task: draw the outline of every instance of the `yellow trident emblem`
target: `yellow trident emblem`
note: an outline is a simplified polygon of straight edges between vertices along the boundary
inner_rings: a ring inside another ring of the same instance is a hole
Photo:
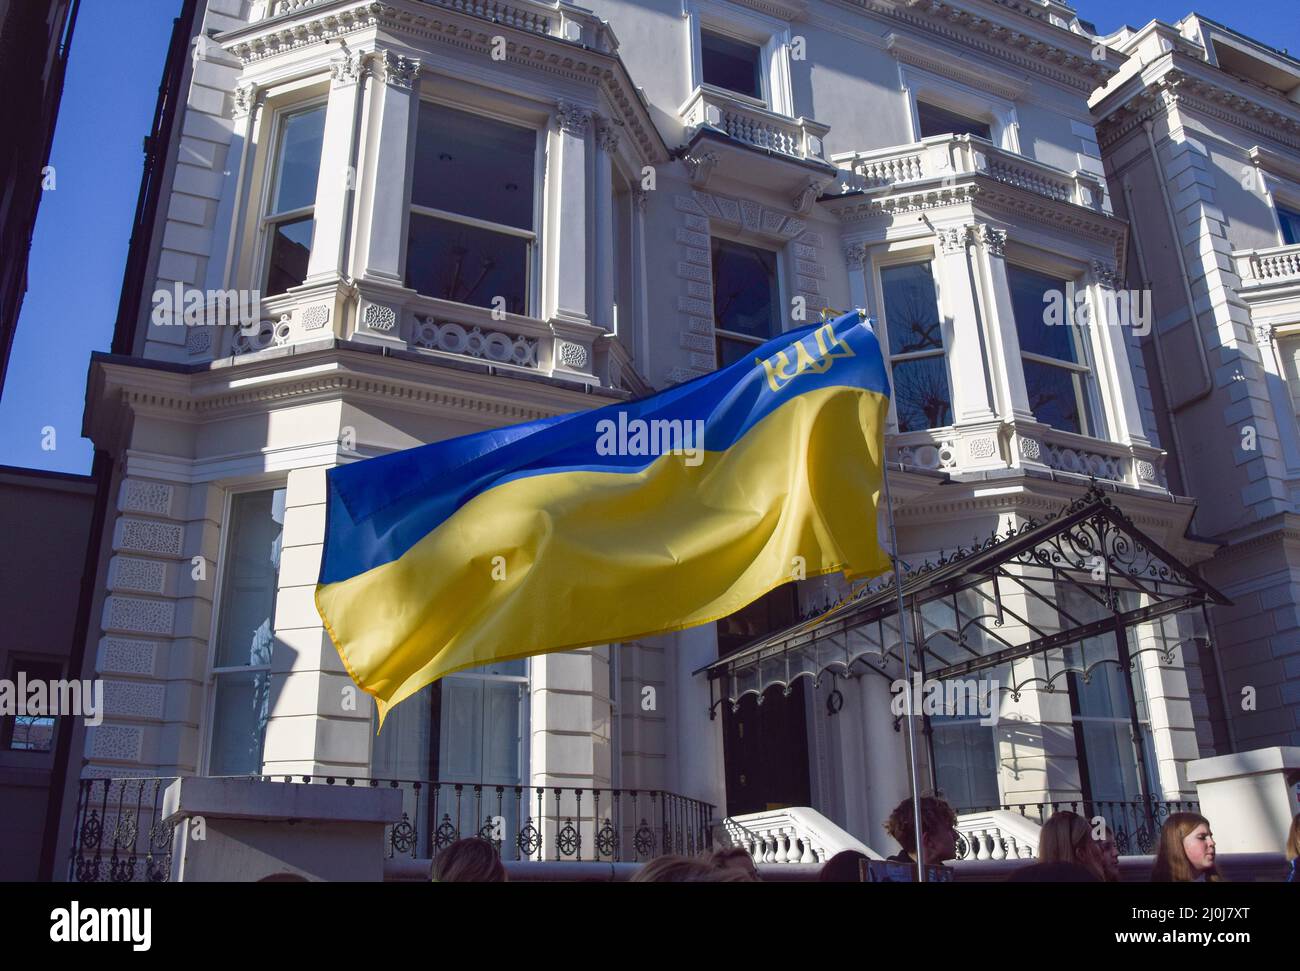
[[[832,324],[827,323],[815,331],[812,336],[816,344],[815,350],[810,350],[805,342],[807,337],[794,343],[795,358],[792,370],[788,350],[779,351],[772,359],[755,359],[764,369],[769,386],[775,393],[799,375],[810,371],[817,374],[825,373],[831,366],[834,360],[856,356],[851,347],[839,339],[834,332]]]

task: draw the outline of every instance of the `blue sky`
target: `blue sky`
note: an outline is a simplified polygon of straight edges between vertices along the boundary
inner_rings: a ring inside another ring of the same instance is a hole
[[[141,139],[148,133],[173,18],[180,9],[180,0],[82,0],[51,161],[56,171],[56,187],[42,199],[29,266],[29,287],[21,313],[0,408],[0,464],[73,472],[89,472],[92,455],[91,443],[80,437],[89,352],[109,348],[142,164]],[[1300,57],[1300,21],[1295,0],[1203,0],[1193,9],[1161,0],[1078,0],[1077,9],[1104,34],[1126,23],[1139,27],[1155,17],[1172,22],[1192,10]],[[104,38],[122,39],[123,12],[128,6],[130,57],[124,56],[119,43],[104,43]],[[46,426],[55,428],[54,450],[43,449]]]

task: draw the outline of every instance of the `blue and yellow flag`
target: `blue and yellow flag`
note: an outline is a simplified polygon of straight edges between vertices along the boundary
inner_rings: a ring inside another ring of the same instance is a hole
[[[443,675],[484,663],[597,644],[616,643],[702,624],[727,616],[790,580],[840,571],[850,578],[879,574],[890,566],[876,534],[889,386],[878,342],[870,325],[855,313],[784,334],[729,367],[644,399],[460,437],[332,469],[328,473],[326,538],[315,603],[351,677],[379,703],[380,714]]]

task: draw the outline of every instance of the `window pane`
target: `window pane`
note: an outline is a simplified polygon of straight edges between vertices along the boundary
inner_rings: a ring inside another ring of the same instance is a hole
[[[992,140],[990,123],[977,120],[919,100],[917,106],[918,119],[922,138],[934,135],[952,134],[959,135],[964,134],[973,135]]]
[[[308,218],[273,224],[267,286],[265,296],[271,296],[285,292],[290,288],[301,284],[306,277],[314,229],[314,219]]]
[[[981,724],[978,719],[960,718],[940,714],[930,716],[937,784],[945,799],[959,812],[996,806],[1000,801],[994,729],[990,726]]]
[[[712,244],[714,303],[714,322],[716,328],[756,337],[765,340],[780,332],[777,313],[778,296],[777,289],[776,256],[774,252],[714,238]]]
[[[9,751],[52,752],[56,727],[56,718],[42,715],[15,715],[0,721],[0,735]],[[47,704],[54,704],[55,693],[50,689],[50,683],[62,679],[62,665],[11,657],[8,676],[11,683],[18,683],[20,671],[24,674],[27,683],[45,682]],[[83,694],[81,703],[84,709],[90,699]],[[60,705],[69,696],[59,694]]]
[[[521,314],[527,313],[529,242],[522,238],[437,218],[412,214],[406,267],[407,285],[426,295],[491,309],[495,296],[504,297],[506,312]]]
[[[757,98],[762,98],[759,69],[761,52],[758,46],[706,31],[701,31],[701,60],[704,83]]]
[[[420,104],[412,198],[412,204],[469,216],[522,229],[532,229],[536,131],[424,101]]]
[[[1050,294],[1059,294],[1059,299],[1064,300],[1068,297],[1066,281],[1022,267],[1008,265],[1007,270],[1013,310],[1021,350],[1065,361],[1078,362],[1072,326],[1057,325],[1048,326],[1044,320]]]
[[[220,667],[268,665],[271,657],[279,559],[284,516],[285,491],[281,489],[239,494],[233,497],[220,605],[215,666]]]
[[[215,776],[259,773],[261,769],[263,744],[269,708],[269,672],[217,675],[210,774]]]
[[[945,360],[941,355],[927,357],[894,362],[892,366],[893,390],[899,431],[904,432],[946,426],[953,422]]]
[[[1300,244],[1300,212],[1278,207],[1278,214],[1281,225],[1284,242],[1288,245],[1295,245]]]
[[[1076,373],[1063,368],[1027,360],[1023,364],[1031,411],[1037,420],[1056,428],[1082,434],[1087,433],[1079,412],[1076,388]]]
[[[314,206],[320,160],[326,106],[321,106],[288,116],[284,119],[277,163],[277,185],[271,214],[286,212],[306,206]]]
[[[716,343],[717,367],[720,369],[753,355],[754,350],[759,346],[755,343],[719,336]]]
[[[886,321],[891,355],[943,347],[936,293],[930,263],[918,263],[882,269],[881,273]]]

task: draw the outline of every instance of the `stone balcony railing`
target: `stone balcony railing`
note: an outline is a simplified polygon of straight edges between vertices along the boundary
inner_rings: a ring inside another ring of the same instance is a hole
[[[776,113],[731,93],[716,88],[702,86],[696,88],[678,111],[683,124],[692,129],[707,127],[723,133],[741,143],[796,159],[825,162],[823,140],[830,127],[801,116],[794,118]]]
[[[874,859],[882,859],[880,855],[818,812],[808,807],[790,807],[723,818],[715,827],[714,842],[718,845],[744,848],[756,864],[823,864],[836,854],[846,850],[856,851]]]
[[[1244,288],[1255,289],[1281,284],[1300,284],[1300,243],[1270,248],[1238,251],[1232,254]]]
[[[936,181],[940,184],[969,176],[983,176],[1061,202],[1101,212],[1104,189],[1098,176],[1080,170],[1066,171],[1001,148],[982,138],[968,135],[939,135],[926,138],[919,142],[869,151],[832,155],[830,161],[834,164],[851,170],[857,178],[856,186],[869,193],[886,191],[916,183]]]
[[[994,467],[1023,468],[1045,467],[1052,470],[1112,481],[1140,488],[1163,488],[1163,452],[1151,447],[1121,444],[1071,433],[1039,424],[1004,423],[995,437],[990,437],[988,426],[939,428],[886,435],[887,449],[890,460],[912,468],[957,474]]]

